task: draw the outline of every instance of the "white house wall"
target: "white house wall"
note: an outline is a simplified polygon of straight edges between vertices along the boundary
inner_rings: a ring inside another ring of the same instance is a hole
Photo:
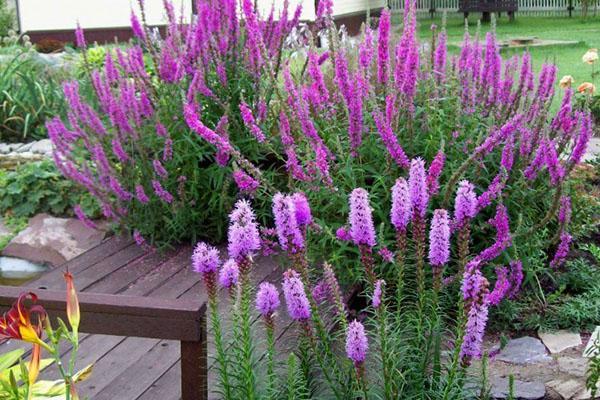
[[[24,32],[29,31],[41,31],[72,30],[76,28],[77,20],[84,29],[130,27],[130,13],[132,8],[139,15],[138,1],[118,0],[18,0],[18,5],[20,30]],[[148,24],[153,25],[160,25],[165,23],[166,19],[162,0],[144,0]],[[172,0],[178,15],[183,11],[184,18],[189,20],[192,10],[192,0]]]
[[[387,1],[383,0],[334,0],[333,7],[333,15],[337,17],[342,16],[355,14],[362,13],[369,7],[373,10],[382,8],[386,5]]]

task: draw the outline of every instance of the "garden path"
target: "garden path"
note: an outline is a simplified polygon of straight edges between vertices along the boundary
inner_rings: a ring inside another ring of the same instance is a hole
[[[148,252],[127,240],[114,237],[78,257],[43,275],[35,281],[27,284],[28,288],[39,290],[47,289],[64,290],[63,272],[67,267],[73,273],[78,290],[91,293],[118,294],[173,299],[206,299],[206,294],[199,275],[190,269],[191,246],[182,246],[164,253]],[[79,384],[78,390],[81,398],[124,400],[179,399],[181,395],[180,347],[176,341],[168,340],[85,334],[81,336],[77,365],[78,370],[93,362],[94,368],[91,378]],[[281,278],[280,268],[273,258],[258,258],[251,277],[255,284],[266,280],[275,283]],[[284,347],[290,342],[284,336],[291,325],[282,313],[278,331],[278,344]],[[24,346],[22,342],[10,341],[0,345],[0,353]],[[51,367],[42,373],[40,379],[58,379],[57,372]],[[221,291],[221,314],[225,315],[228,293]],[[208,360],[212,360],[213,349],[209,338]],[[209,391],[211,387],[213,372],[209,365]],[[68,357],[71,351],[67,347],[63,354]],[[227,318],[223,328],[227,332]],[[263,329],[255,329],[256,333]]]

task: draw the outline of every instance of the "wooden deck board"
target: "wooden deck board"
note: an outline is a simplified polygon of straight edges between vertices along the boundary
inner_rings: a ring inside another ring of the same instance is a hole
[[[77,385],[80,396],[96,399],[139,399],[150,400],[154,399],[175,400],[181,397],[180,351],[178,343],[166,340],[100,335],[82,335],[76,365],[78,370],[93,362],[95,366],[90,379]],[[190,269],[191,246],[183,246],[178,249],[164,253],[144,253],[140,248],[120,238],[112,238],[66,264],[74,275],[76,285],[81,292],[130,295],[172,299],[180,298],[198,301],[207,301],[201,277]],[[257,285],[264,280],[277,284],[281,278],[281,271],[274,258],[258,258],[252,273],[253,284]],[[47,273],[26,286],[34,290],[41,287],[56,290],[64,290],[63,266]],[[230,302],[226,291],[221,291],[219,310],[223,316],[224,328],[230,326],[229,313]],[[277,317],[277,335],[281,337],[294,330],[289,329],[291,323],[286,313],[282,312]],[[42,372],[40,379],[57,379],[56,369],[51,367]],[[10,348],[25,347],[22,343],[11,341],[0,346],[0,352]],[[209,336],[209,363],[212,368],[214,350]],[[281,351],[286,353],[292,340],[281,340]],[[258,354],[264,352],[264,344],[257,343]],[[257,339],[262,340],[262,329],[256,329]],[[70,356],[70,349],[66,348],[62,351],[65,357]],[[210,367],[209,379],[215,371]],[[253,322],[260,323],[258,315]]]

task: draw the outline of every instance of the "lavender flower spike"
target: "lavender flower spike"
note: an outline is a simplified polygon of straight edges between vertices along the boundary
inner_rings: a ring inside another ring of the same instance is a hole
[[[304,248],[304,238],[299,228],[296,215],[295,203],[292,197],[277,193],[273,198],[273,204],[272,208],[274,216],[277,233],[280,245],[283,249],[295,252],[299,249]]]
[[[286,303],[289,316],[296,321],[305,321],[309,319],[311,315],[310,305],[307,296],[306,297],[304,286],[297,272],[290,269],[284,273],[283,286],[284,296]]]
[[[364,327],[361,323],[355,320],[349,324],[347,332],[345,349],[348,358],[353,361],[356,366],[361,365],[365,361],[368,349],[368,342]]]
[[[462,180],[459,184],[455,201],[454,219],[457,226],[461,226],[466,222],[474,217],[477,213],[477,197],[474,191],[474,185],[466,180]]]
[[[237,201],[230,216],[230,224],[228,232],[228,248],[229,256],[239,262],[252,255],[260,249],[260,239],[258,225],[255,220],[255,216],[248,201],[243,199]]]
[[[360,188],[356,188],[351,193],[349,202],[350,204],[350,216],[349,220],[350,228],[350,234],[354,243],[357,245],[366,245],[373,248],[376,244],[375,228],[373,224],[371,207],[369,203],[369,196],[367,190]]]
[[[273,284],[266,282],[262,282],[259,287],[256,298],[256,308],[260,313],[261,315],[266,317],[272,315],[280,305],[279,294],[277,288]]]
[[[410,197],[408,182],[403,178],[398,178],[392,189],[391,221],[397,231],[405,232],[412,216],[412,205]]]
[[[432,266],[436,267],[440,267],[448,262],[450,254],[450,229],[448,212],[442,209],[434,210],[434,215],[431,224],[431,228],[429,238],[430,242],[429,251],[429,261]]]
[[[203,275],[205,275],[216,272],[220,264],[219,256],[219,252],[215,247],[210,246],[203,242],[199,242],[196,246],[193,252],[192,257],[192,266],[194,271]]]
[[[239,267],[237,263],[234,259],[230,259],[224,263],[219,274],[219,283],[223,288],[230,289],[238,284],[239,276]]]
[[[409,174],[409,185],[410,197],[412,204],[414,215],[423,218],[425,215],[429,199],[427,184],[427,174],[425,168],[425,163],[423,159],[419,158],[415,158],[411,162]]]
[[[295,214],[298,225],[303,226],[309,226],[312,222],[312,216],[310,206],[306,197],[305,193],[298,192],[291,196],[293,200],[295,208]]]
[[[385,280],[380,279],[376,281],[373,293],[372,302],[373,307],[377,310],[380,306],[382,301],[383,290],[382,286],[386,285],[385,284]]]

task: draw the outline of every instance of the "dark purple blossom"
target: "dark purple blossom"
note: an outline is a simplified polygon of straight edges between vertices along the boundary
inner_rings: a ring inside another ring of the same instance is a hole
[[[259,287],[256,298],[256,308],[262,316],[270,316],[276,311],[280,304],[279,293],[277,289],[273,284],[266,282],[262,282]]]
[[[311,311],[309,302],[305,292],[304,285],[300,278],[299,274],[293,270],[289,270],[284,273],[283,282],[283,290],[289,316],[294,320],[299,321],[307,321],[311,316]]]
[[[360,365],[365,361],[368,349],[368,341],[364,327],[361,323],[354,319],[348,326],[345,349],[348,358],[353,361],[355,365]]]
[[[362,245],[366,245],[370,247],[374,247],[376,243],[375,231],[372,218],[372,210],[369,201],[369,194],[365,189],[357,188],[352,191],[349,199],[350,211],[349,218],[350,234],[354,243],[359,246]]]
[[[442,209],[434,210],[434,214],[431,223],[431,227],[429,235],[429,261],[432,266],[436,267],[440,267],[448,262],[450,255],[450,219],[446,210]]]

